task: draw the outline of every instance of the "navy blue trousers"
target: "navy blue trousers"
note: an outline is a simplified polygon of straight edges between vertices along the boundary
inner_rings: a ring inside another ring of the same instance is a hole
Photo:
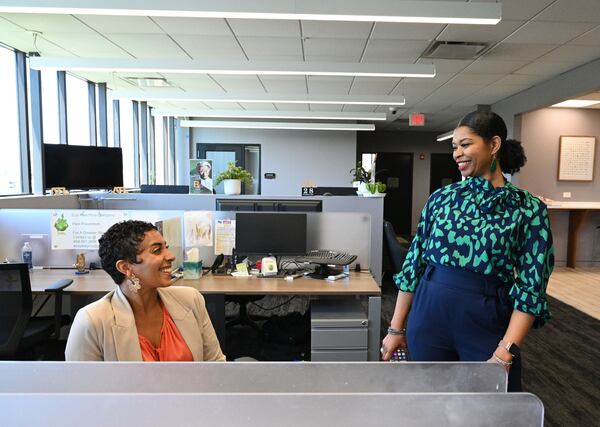
[[[513,309],[513,303],[508,294],[509,288],[497,278],[462,269],[437,265],[428,265],[414,296],[407,324],[407,342],[411,360],[416,361],[485,361],[489,359],[506,332]],[[508,391],[521,391],[521,357],[514,359],[509,374]]]

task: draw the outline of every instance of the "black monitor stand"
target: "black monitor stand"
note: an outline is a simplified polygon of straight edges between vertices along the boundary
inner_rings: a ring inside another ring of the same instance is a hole
[[[332,268],[326,264],[318,264],[314,272],[310,273],[306,276],[316,279],[325,279],[329,276],[338,274],[341,272],[336,268]]]

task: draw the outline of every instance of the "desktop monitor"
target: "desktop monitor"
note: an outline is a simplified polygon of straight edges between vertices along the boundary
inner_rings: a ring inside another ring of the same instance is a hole
[[[90,190],[95,189],[111,189],[118,186],[123,186],[123,164],[121,148],[113,147],[79,146],[69,145],[43,144],[43,173],[44,189],[50,189],[54,187],[64,187],[68,189]]]
[[[243,255],[272,255],[291,256],[305,254],[307,246],[307,219],[306,214],[292,213],[236,213],[236,227],[235,248],[237,253]]]

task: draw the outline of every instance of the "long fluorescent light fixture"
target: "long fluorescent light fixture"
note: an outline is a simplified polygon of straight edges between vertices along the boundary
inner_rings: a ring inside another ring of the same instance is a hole
[[[300,120],[304,119],[317,120],[363,120],[386,121],[386,113],[348,112],[330,111],[332,112],[318,111],[259,111],[237,110],[195,110],[152,108],[152,116],[186,117],[209,118],[226,118],[249,119],[293,119]]]
[[[453,130],[446,132],[437,136],[436,138],[438,142],[439,142],[450,139],[453,137]]]
[[[255,94],[236,94],[222,93],[214,94],[166,91],[158,92],[142,92],[112,91],[109,96],[113,99],[125,99],[141,101],[154,101],[199,102],[216,102],[250,103],[313,104],[350,105],[373,105],[400,106],[405,104],[405,98],[401,96],[387,96],[343,95],[309,95],[305,94],[289,95],[267,94],[263,93]]]
[[[222,128],[245,129],[275,129],[298,130],[323,130],[346,131],[375,131],[375,124],[357,124],[335,123],[307,123],[285,122],[255,122],[233,121],[207,121],[185,120],[180,120],[178,124],[182,127],[207,128]]]
[[[550,107],[567,108],[582,108],[586,107],[600,103],[600,100],[587,100],[575,99],[571,99],[553,105]]]
[[[382,0],[367,2],[363,0],[304,0],[300,1],[284,0],[254,0],[250,1],[228,0],[215,1],[211,0],[171,0],[167,2],[156,0],[89,0],[85,2],[74,0],[0,0],[0,13],[27,13],[89,15],[216,18],[262,19],[336,21],[410,23],[463,24],[495,25],[500,21],[502,9],[500,3],[492,3],[448,1],[410,1]]]
[[[332,76],[382,77],[401,78],[405,77],[414,78],[433,78],[436,74],[434,64],[389,64],[298,62],[259,62],[255,61],[237,62],[212,62],[193,60],[184,61],[180,60],[109,59],[101,58],[94,59],[88,58],[59,58],[31,57],[30,62],[30,67],[37,70],[44,69],[63,71],[105,72],[127,72],[138,73],[149,72],[160,73],[234,75],[299,75]]]

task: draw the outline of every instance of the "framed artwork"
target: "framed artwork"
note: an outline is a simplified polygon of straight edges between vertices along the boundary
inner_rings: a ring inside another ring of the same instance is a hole
[[[596,136],[560,136],[558,163],[558,181],[593,181],[594,177],[595,151]]]

